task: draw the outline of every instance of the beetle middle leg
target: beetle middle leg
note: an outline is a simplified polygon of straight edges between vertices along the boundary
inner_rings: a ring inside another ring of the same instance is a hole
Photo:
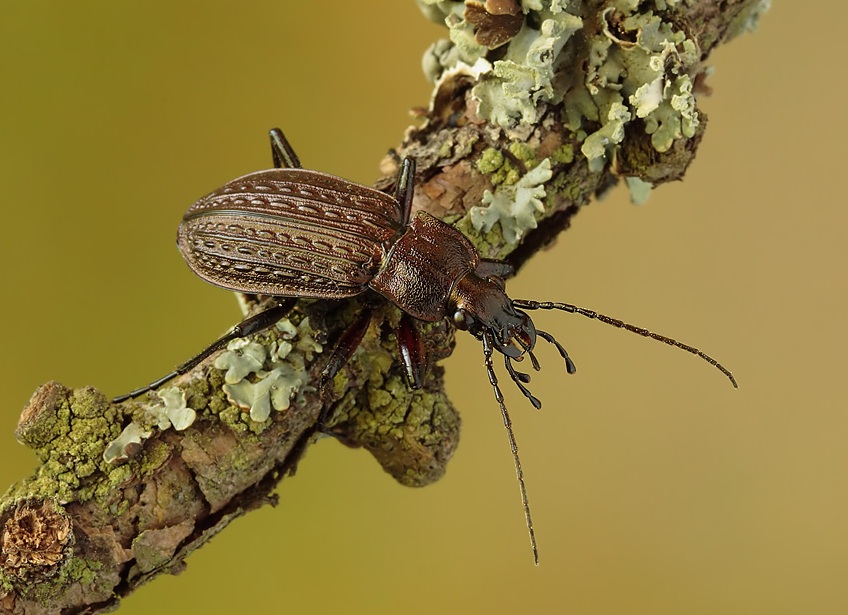
[[[248,318],[235,326],[226,334],[211,344],[198,354],[180,365],[168,374],[145,386],[123,395],[114,398],[112,403],[119,403],[128,399],[137,397],[149,391],[157,388],[169,380],[186,373],[195,367],[212,354],[226,346],[230,341],[266,330],[275,324],[290,311],[297,300],[293,298],[287,298],[275,306]]]

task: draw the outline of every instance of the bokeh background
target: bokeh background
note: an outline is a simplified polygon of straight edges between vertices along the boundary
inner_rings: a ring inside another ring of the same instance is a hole
[[[720,374],[684,353],[576,317],[543,313],[537,320],[566,343],[579,369],[566,379],[553,349],[540,352],[545,367],[532,383],[545,408],[537,413],[513,390],[508,393],[528,482],[541,550],[541,567],[533,567],[507,441],[483,368],[479,344],[464,336],[447,366],[449,391],[464,420],[461,445],[442,482],[417,491],[399,486],[365,453],[326,439],[310,450],[296,477],[283,481],[280,505],[243,517],[190,559],[183,575],[159,579],[124,601],[122,613],[233,612],[364,613],[775,614],[848,613],[848,407],[846,381],[848,226],[844,181],[847,5],[839,0],[775,4],[755,34],[744,35],[714,54],[713,96],[701,101],[711,123],[685,182],[660,187],[643,207],[630,206],[624,187],[584,210],[554,248],[537,257],[510,285],[511,295],[584,304],[700,346],[732,368],[742,387],[735,392]],[[187,270],[174,246],[175,227],[187,205],[225,180],[270,165],[266,130],[283,126],[305,165],[369,184],[377,177],[377,162],[409,123],[408,109],[427,104],[429,89],[418,66],[425,47],[446,32],[422,18],[412,0],[305,2],[84,2],[0,0],[0,382],[0,489],[32,472],[37,460],[12,436],[19,412],[37,385],[51,379],[119,394],[162,374],[233,324],[240,316],[233,296],[203,283]]]

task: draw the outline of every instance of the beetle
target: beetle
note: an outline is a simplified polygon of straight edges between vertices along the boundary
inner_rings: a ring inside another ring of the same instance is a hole
[[[502,355],[508,375],[533,406],[540,409],[542,403],[525,387],[531,376],[515,369],[513,362],[528,358],[535,371],[541,367],[533,352],[539,337],[555,346],[565,363],[568,374],[577,371],[565,348],[550,333],[536,328],[528,310],[556,310],[579,314],[686,350],[711,364],[738,386],[730,371],[695,347],[573,304],[510,299],[504,281],[514,270],[508,263],[482,258],[469,240],[457,230],[422,210],[412,214],[415,162],[409,156],[402,161],[393,196],[338,177],[302,168],[297,155],[279,128],[269,131],[274,168],[236,178],[197,201],[185,214],[177,231],[177,245],[191,270],[209,283],[233,291],[274,296],[279,304],[240,323],[220,339],[164,377],[114,400],[120,402],[140,395],[189,370],[234,339],[256,333],[273,325],[288,312],[296,298],[343,299],[374,291],[403,311],[398,334],[399,351],[410,388],[421,388],[427,365],[415,321],[434,322],[447,319],[482,342],[485,366],[509,437],[534,558],[538,564],[538,552],[517,444],[492,361],[495,350]],[[366,309],[342,335],[322,372],[322,382],[330,381],[354,353],[370,324],[371,314]]]

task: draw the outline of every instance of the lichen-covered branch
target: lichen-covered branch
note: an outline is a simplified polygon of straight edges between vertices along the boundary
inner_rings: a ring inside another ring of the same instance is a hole
[[[72,390],[52,381],[38,388],[25,408],[16,434],[43,462],[37,473],[9,489],[0,501],[0,610],[4,613],[91,613],[108,610],[142,583],[163,572],[178,572],[186,556],[241,514],[275,500],[273,492],[281,478],[292,471],[318,434],[318,416],[327,417],[320,430],[351,446],[365,447],[398,482],[421,487],[441,477],[458,441],[459,417],[444,393],[440,360],[451,354],[454,330],[447,321],[420,325],[431,365],[423,388],[413,392],[406,386],[396,349],[400,311],[375,294],[344,301],[300,301],[272,330],[233,342],[195,368],[135,400],[114,404],[93,388]],[[564,229],[583,204],[624,178],[635,201],[643,201],[654,186],[682,177],[695,154],[706,124],[696,96],[705,92],[706,61],[714,46],[754,26],[767,0],[475,0],[457,1],[417,0],[427,16],[446,24],[449,37],[427,50],[425,64],[434,86],[430,107],[419,126],[409,130],[395,156],[384,159],[382,188],[390,188],[400,156],[413,156],[419,165],[414,205],[460,228],[486,258],[506,259],[517,268]],[[320,388],[319,377],[332,343],[366,306],[374,316],[359,350],[330,384]],[[245,314],[254,314],[271,304],[269,298],[241,296]]]

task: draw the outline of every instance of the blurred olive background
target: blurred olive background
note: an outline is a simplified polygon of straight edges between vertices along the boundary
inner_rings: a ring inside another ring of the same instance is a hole
[[[571,315],[539,314],[537,324],[557,334],[578,365],[578,374],[566,378],[555,350],[540,349],[544,368],[532,383],[545,408],[538,413],[507,385],[538,533],[542,566],[533,566],[506,436],[483,367],[480,345],[466,335],[447,365],[449,391],[464,420],[461,445],[442,482],[417,491],[397,485],[368,455],[328,439],[311,448],[296,477],[282,482],[280,505],[243,517],[190,559],[183,575],[158,579],[123,602],[122,613],[233,612],[363,613],[778,614],[848,612],[848,519],[846,382],[848,217],[842,172],[846,144],[844,64],[848,47],[838,26],[848,20],[848,4],[832,0],[807,6],[777,2],[756,33],[740,37],[714,54],[713,96],[701,101],[711,124],[685,182],[660,187],[644,207],[631,206],[623,186],[584,210],[554,248],[537,257],[510,285],[511,296],[576,302],[701,346],[734,370],[742,388],[736,392],[718,372],[687,354]],[[54,378],[70,386],[94,385],[111,396],[163,375],[240,318],[232,295],[203,283],[189,272],[174,246],[176,224],[190,203],[230,178],[271,165],[266,130],[280,124],[307,166],[370,184],[385,151],[400,142],[412,107],[426,105],[430,89],[418,68],[423,50],[446,31],[422,18],[413,1],[307,2],[32,2],[0,0],[0,321],[3,331],[0,489],[31,473],[37,462],[12,436],[19,412],[37,385]]]

